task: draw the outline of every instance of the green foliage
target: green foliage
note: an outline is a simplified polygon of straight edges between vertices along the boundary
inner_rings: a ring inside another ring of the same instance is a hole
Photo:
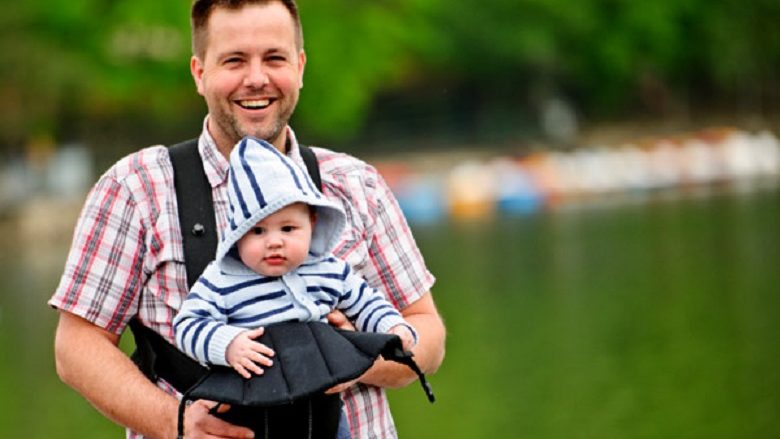
[[[359,129],[374,96],[380,91],[402,86],[404,79],[412,75],[413,61],[411,52],[414,48],[414,36],[425,32],[424,24],[409,18],[414,16],[415,0],[408,0],[392,2],[334,2],[330,0],[313,1],[302,4],[302,18],[306,32],[305,43],[308,59],[305,87],[298,111],[298,119],[314,131],[332,137],[341,137],[353,134]]]
[[[726,97],[741,94],[770,98],[780,87],[776,73],[780,67],[780,3],[775,0],[655,0],[647,3],[630,0],[505,0],[448,2],[443,0],[389,0],[362,2],[343,0],[301,0],[308,60],[304,90],[295,122],[297,128],[325,139],[345,139],[360,133],[369,117],[397,117],[376,106],[377,96],[415,93],[420,101],[432,99],[431,84],[459,84],[475,92],[485,108],[498,102],[524,108],[541,84],[554,92],[570,95],[584,113],[604,114],[641,110],[643,87],[650,85],[672,97],[706,95]],[[142,117],[174,124],[200,119],[202,108],[191,104],[198,100],[188,70],[189,46],[188,1],[31,0],[7,6],[0,18],[0,49],[4,62],[0,64],[0,148],[23,143],[36,136],[78,136],[97,121]]]
[[[3,133],[2,144],[27,141],[30,137],[45,135],[59,136],[69,128],[61,126],[74,118],[123,117],[129,108],[144,107],[158,114],[174,110],[181,102],[179,89],[187,83],[186,59],[189,52],[186,35],[188,2],[160,2],[148,0],[128,2],[47,0],[43,1],[15,2],[1,23],[0,46],[6,58],[0,73],[0,92],[3,114],[0,123]],[[166,105],[149,108],[150,101],[154,103],[166,102]]]

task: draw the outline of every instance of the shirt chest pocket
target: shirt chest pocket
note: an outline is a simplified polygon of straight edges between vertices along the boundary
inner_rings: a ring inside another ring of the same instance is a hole
[[[165,221],[159,221],[154,233],[150,234],[147,243],[148,258],[145,268],[145,283],[141,300],[142,305],[152,309],[159,309],[160,302],[165,304],[168,312],[176,312],[180,308],[184,298],[188,292],[183,246],[178,224],[173,227]],[[162,315],[158,317],[164,320],[170,317]]]
[[[352,205],[341,203],[347,218],[345,229],[341,233],[339,241],[336,245],[333,252],[335,256],[349,264],[354,271],[361,272],[365,269],[369,258],[369,238],[367,235],[364,220]]]

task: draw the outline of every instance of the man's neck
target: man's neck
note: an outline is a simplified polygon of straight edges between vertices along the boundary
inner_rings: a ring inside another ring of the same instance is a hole
[[[284,129],[277,139],[270,143],[283,154],[287,155],[291,148],[291,140],[287,133],[287,129]],[[229,160],[230,153],[231,153],[237,142],[233,143],[229,140],[225,139],[219,139],[212,134],[210,128],[208,128],[210,133],[216,144],[218,150],[225,158]]]

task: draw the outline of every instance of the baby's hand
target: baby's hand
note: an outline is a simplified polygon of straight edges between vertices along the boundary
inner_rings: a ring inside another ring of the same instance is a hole
[[[270,358],[274,356],[274,351],[269,348],[265,345],[253,340],[259,337],[265,332],[263,327],[252,330],[248,330],[240,333],[229,343],[226,353],[226,360],[240,375],[247,379],[251,378],[251,371],[257,375],[263,374],[263,370],[260,366],[270,367],[274,364]]]
[[[392,334],[398,335],[402,342],[403,350],[409,352],[414,347],[415,343],[415,339],[413,334],[411,330],[406,325],[400,324],[391,328],[389,331]]]

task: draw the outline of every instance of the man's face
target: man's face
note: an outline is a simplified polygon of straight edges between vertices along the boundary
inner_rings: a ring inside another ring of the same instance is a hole
[[[296,45],[295,25],[289,13],[281,3],[273,2],[268,4],[248,5],[236,10],[220,8],[213,11],[208,22],[206,45],[202,59],[196,56],[191,59],[191,70],[199,93],[205,98],[210,114],[208,129],[223,153],[229,152],[238,141],[248,134],[274,144],[280,151],[284,151],[286,139],[286,126],[295,108],[303,81],[305,55]]]

